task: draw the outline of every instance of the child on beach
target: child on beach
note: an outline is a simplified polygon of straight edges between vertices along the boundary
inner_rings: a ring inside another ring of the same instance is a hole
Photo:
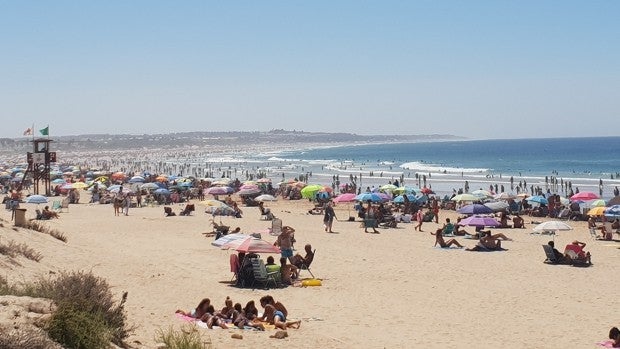
[[[421,207],[416,213],[416,218],[417,224],[414,230],[422,232],[421,227],[422,229],[423,219],[423,215]]]

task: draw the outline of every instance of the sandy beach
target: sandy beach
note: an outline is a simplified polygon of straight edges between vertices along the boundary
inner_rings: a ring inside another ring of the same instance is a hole
[[[201,206],[189,217],[164,217],[162,207],[131,208],[129,216],[114,217],[111,205],[87,204],[72,205],[59,219],[43,223],[65,233],[69,242],[64,243],[49,236],[20,228],[11,230],[10,211],[1,210],[0,241],[23,242],[40,252],[44,258],[38,263],[21,258],[17,266],[0,259],[2,272],[11,282],[31,280],[36,276],[68,270],[90,270],[108,280],[118,295],[128,290],[127,312],[130,322],[138,326],[129,342],[136,347],[152,348],[157,329],[184,325],[174,314],[175,309],[192,309],[204,296],[220,307],[227,295],[240,304],[270,294],[287,306],[290,318],[302,320],[301,328],[289,330],[289,338],[281,340],[269,338],[270,332],[199,329],[219,348],[234,346],[239,348],[272,347],[302,348],[311,347],[351,348],[460,347],[492,348],[500,346],[526,348],[561,347],[594,347],[595,342],[605,339],[608,329],[618,321],[613,309],[619,305],[614,290],[617,285],[614,274],[618,264],[620,243],[590,240],[585,222],[570,222],[575,229],[555,236],[556,245],[560,247],[575,239],[587,242],[594,266],[586,268],[543,264],[544,254],[542,247],[552,236],[531,235],[532,218],[526,216],[526,229],[501,229],[515,241],[504,242],[504,252],[468,252],[463,250],[433,248],[434,237],[428,234],[440,225],[425,222],[422,233],[413,230],[414,224],[401,224],[395,229],[380,229],[380,234],[365,234],[359,223],[344,221],[354,212],[349,204],[337,205],[334,234],[324,233],[321,216],[306,214],[310,205],[306,200],[294,201],[282,200],[268,204],[277,217],[296,229],[297,249],[301,250],[306,242],[318,251],[311,271],[324,282],[322,287],[292,287],[267,290],[230,287],[229,251],[216,248],[201,233],[211,231],[210,219]],[[244,218],[221,217],[221,222],[246,232],[264,231],[271,223],[261,220],[257,207],[243,207]],[[446,217],[457,218],[455,211],[441,211],[440,224]],[[26,204],[28,218],[33,216],[36,205]],[[457,238],[465,246],[474,246],[475,240]],[[239,332],[245,336],[242,340],[232,339],[230,334]],[[263,232],[263,238],[273,242],[273,237]]]

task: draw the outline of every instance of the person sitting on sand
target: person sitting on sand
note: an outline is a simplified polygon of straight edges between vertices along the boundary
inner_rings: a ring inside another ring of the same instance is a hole
[[[207,310],[207,309],[210,305],[210,300],[209,298],[205,298],[200,301],[200,302],[196,308],[188,312],[186,312],[182,310],[176,310],[175,313],[178,313],[183,315],[186,316],[198,319],[200,319],[206,314]]]
[[[254,321],[247,318],[246,314],[242,308],[240,303],[236,303],[233,308],[234,309],[233,314],[233,324],[239,328],[243,329],[247,326],[252,327],[259,330],[264,331],[265,329],[264,325],[259,321]]]
[[[571,258],[568,258],[562,253],[556,249],[554,245],[554,241],[550,241],[549,240],[548,245],[551,246],[556,260],[558,261],[558,264],[570,264],[573,262],[569,259]]]
[[[500,217],[500,228],[508,228],[512,227],[508,224],[508,220],[510,220],[510,219],[506,213],[507,212],[501,212]]]
[[[313,260],[314,256],[314,252],[312,251],[312,247],[310,244],[306,244],[304,248],[304,249],[306,253],[305,257],[302,257],[298,252],[294,257],[293,255],[292,262],[290,262],[298,268],[298,269],[302,269],[303,266],[309,267]]]
[[[591,263],[591,257],[590,253],[583,250],[585,248],[586,244],[575,239],[574,241],[567,245],[566,245],[564,253],[566,257],[567,257],[574,261],[580,262],[581,261],[585,262],[589,264]]]
[[[463,227],[459,224],[463,218],[462,217],[458,217],[457,219],[457,223],[454,226],[453,234],[459,236],[463,236],[470,235],[467,231],[463,229]]]
[[[269,304],[265,306],[265,316],[266,322],[273,325],[278,329],[285,330],[290,327],[291,328],[299,328],[301,324],[301,320],[293,321],[286,321],[286,317],[283,312],[276,309],[273,305]]]
[[[447,241],[444,241],[441,231],[439,231],[434,234],[436,237],[435,246],[439,245],[442,248],[448,248],[452,246],[452,245],[456,245],[459,249],[460,248],[464,247],[455,239],[451,239]]]
[[[43,219],[60,218],[57,212],[51,211],[49,208],[49,206],[45,206],[42,212],[42,215]]]
[[[285,318],[288,316],[288,312],[284,305],[280,302],[276,302],[272,296],[271,295],[267,295],[260,298],[260,303],[263,308],[264,308],[268,305],[272,305],[276,310],[281,312],[283,313]],[[265,311],[260,319],[264,321],[266,317],[265,313]]]
[[[613,348],[620,348],[620,330],[616,327],[612,327],[609,332],[609,339],[611,340],[611,344]]]
[[[490,231],[485,232],[481,232],[482,236],[475,247],[465,249],[468,251],[474,251],[497,250],[502,250],[501,241],[499,235],[504,239],[509,240],[503,234],[499,234],[491,235]]]
[[[296,266],[291,264],[287,264],[287,258],[281,256],[280,260],[280,264],[281,280],[284,284],[289,285],[293,285],[293,280],[297,279],[298,277],[298,270]]]
[[[227,296],[225,300],[225,305],[219,312],[215,313],[220,317],[224,319],[232,319],[234,310],[233,303],[231,299]]]
[[[517,213],[512,219],[513,223],[513,228],[524,228],[524,221],[522,217]]]
[[[440,235],[453,235],[454,231],[454,223],[453,225],[450,221],[450,218],[446,218],[446,222],[443,226],[442,228],[437,229],[435,233],[434,233],[431,232],[432,235],[442,234]]]

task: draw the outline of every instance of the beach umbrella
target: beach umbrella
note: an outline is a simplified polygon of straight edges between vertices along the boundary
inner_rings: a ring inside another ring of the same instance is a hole
[[[40,195],[31,195],[27,197],[25,201],[27,203],[33,203],[35,204],[48,203],[48,198],[44,196]]]
[[[272,244],[264,240],[255,238],[253,237],[249,237],[244,240],[236,240],[228,243],[222,246],[223,249],[230,248],[234,248],[237,252],[254,253],[280,253],[280,249]],[[236,244],[240,241],[238,245]]]
[[[53,180],[50,182],[53,184],[64,184],[67,182],[64,179],[58,178]]]
[[[163,175],[162,175],[155,177],[155,181],[160,182],[166,182],[168,181],[168,177]]]
[[[526,199],[526,201],[532,202],[540,204],[548,204],[548,200],[543,196],[537,195],[539,196],[532,196]]]
[[[121,172],[116,172],[112,174],[111,177],[113,180],[118,181],[118,180],[123,181],[128,176],[125,173]]]
[[[383,185],[380,187],[378,188],[382,191],[389,191],[391,192],[398,188],[398,187],[392,184],[385,184],[387,185]]]
[[[155,190],[160,188],[160,186],[155,183],[151,182],[147,183],[145,183],[141,185],[140,184],[140,189],[145,190]]]
[[[481,198],[490,197],[492,197],[492,193],[486,190],[480,189],[478,190],[476,190],[471,193],[472,194]]]
[[[338,195],[335,199],[334,197],[333,201],[337,203],[348,202],[352,202],[356,200],[356,195],[353,193],[346,193]]]
[[[587,215],[592,216],[600,216],[604,215],[606,210],[607,210],[607,207],[603,207],[599,206],[598,207],[594,207],[590,209],[587,213]]]
[[[457,210],[458,213],[463,214],[471,215],[474,214],[486,214],[491,213],[494,211],[492,209],[484,205],[478,204],[472,204],[464,206]]]
[[[143,183],[145,180],[145,178],[141,176],[133,176],[129,181],[129,183]]]
[[[264,195],[260,195],[253,199],[256,201],[277,201],[277,198],[271,195],[267,194],[262,194]]]
[[[323,185],[314,184],[312,185],[308,185],[301,189],[301,194],[302,198],[310,199],[314,198],[319,191],[323,189]]]
[[[499,194],[496,194],[494,197],[494,198],[499,200],[503,200],[514,199],[515,197],[514,195],[506,193],[507,192],[503,192]]]
[[[226,244],[236,240],[242,240],[242,241],[250,237],[249,235],[241,233],[234,233],[236,234],[232,234],[224,235],[210,243],[214,246],[222,248],[221,247]]]
[[[598,195],[592,192],[586,191],[584,191],[571,196],[570,200],[572,201],[581,200],[586,201],[598,199],[599,197]]]
[[[218,200],[209,199],[209,200],[200,201],[199,204],[210,207],[221,207],[228,208],[230,207],[223,202]]]
[[[107,188],[108,191],[112,191],[114,190],[118,191],[121,186],[122,185],[114,184],[116,185],[112,185]]]
[[[401,194],[403,195],[396,196],[393,200],[394,203],[404,203],[405,201],[405,197],[412,203],[416,203],[417,201],[417,197],[413,194]]]
[[[566,222],[558,221],[547,221],[540,224],[533,228],[533,231],[537,232],[554,231],[552,232],[559,231],[565,231],[572,230],[572,227],[565,223]]]
[[[462,226],[469,226],[486,227],[484,226],[495,227],[500,226],[500,222],[499,222],[492,217],[484,216],[479,216],[475,215],[466,218],[460,221],[458,224]]]
[[[365,192],[367,193],[362,193],[356,196],[356,201],[366,202],[369,201],[376,202],[380,202],[384,200],[376,193],[371,193]]]
[[[204,192],[205,194],[214,195],[223,195],[231,193],[234,191],[231,187],[223,186],[214,186],[216,187],[211,187],[205,190]]]
[[[158,188],[160,189],[156,189],[153,193],[155,194],[162,195],[170,195],[170,191],[168,189],[162,188]]]
[[[272,181],[272,180],[268,178],[261,178],[256,181],[256,182],[261,183],[265,183],[265,184],[273,182]]]
[[[489,208],[495,212],[503,211],[509,208],[509,204],[504,201],[497,201],[493,202],[488,202],[483,205]]]
[[[401,186],[393,190],[393,193],[398,195],[399,194],[408,193],[417,194],[417,190],[414,188],[405,186]]]
[[[254,184],[249,184],[245,183],[239,187],[240,190],[249,189],[259,189],[258,185]]]
[[[608,207],[605,211],[605,216],[609,218],[620,218],[620,205],[615,205]]]
[[[237,192],[238,195],[243,196],[249,196],[259,194],[262,192],[258,189],[245,189]]]
[[[434,194],[434,191],[432,189],[425,187],[421,189],[420,188],[420,192],[426,195]]]
[[[230,183],[231,182],[230,179],[223,178],[223,179],[218,180],[211,183],[212,185],[217,186],[228,186]]]
[[[521,198],[521,199],[529,197],[530,195],[524,192],[517,194],[516,197]]]
[[[469,201],[473,202],[480,201],[480,198],[474,195],[465,193],[464,194],[460,194],[455,196],[450,200],[453,201],[458,201],[456,202],[463,201]]]
[[[620,205],[620,196],[615,196],[615,197],[609,200],[607,204],[609,205],[607,206]]]
[[[97,177],[94,181],[96,182],[100,182],[102,183],[107,181],[110,179],[106,176],[101,176]]]
[[[62,188],[60,189],[65,190],[69,190],[74,189],[74,188],[72,183],[66,183],[60,187]]]
[[[589,205],[591,206],[589,207],[604,207],[608,204],[604,201],[606,200],[599,199],[591,201]]]

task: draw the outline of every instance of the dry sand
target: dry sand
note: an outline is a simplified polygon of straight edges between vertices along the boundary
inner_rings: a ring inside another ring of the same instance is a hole
[[[339,205],[336,210],[339,220],[334,223],[335,234],[324,233],[321,216],[307,215],[308,201],[282,201],[266,204],[286,224],[296,228],[296,246],[301,252],[306,242],[318,250],[311,270],[324,281],[321,287],[292,287],[268,290],[234,288],[225,283],[231,278],[228,262],[230,252],[210,246],[211,240],[200,233],[211,231],[209,215],[203,214],[201,205],[191,217],[164,217],[161,206],[132,209],[129,216],[114,217],[111,205],[74,204],[59,218],[45,223],[66,233],[68,239],[66,244],[43,234],[10,227],[10,212],[1,210],[4,228],[0,228],[0,241],[25,242],[45,256],[40,263],[20,259],[21,266],[11,265],[1,258],[0,272],[12,281],[28,280],[36,275],[65,270],[90,270],[108,280],[119,298],[123,291],[129,291],[127,310],[130,322],[139,326],[128,342],[152,349],[157,329],[183,325],[173,314],[179,308],[189,310],[206,296],[219,307],[227,296],[240,303],[269,294],[286,305],[292,318],[303,320],[301,328],[289,330],[289,337],[283,340],[269,339],[270,332],[200,329],[218,347],[258,348],[271,347],[301,348],[314,347],[347,348],[429,348],[433,347],[494,348],[594,347],[594,343],[605,338],[611,325],[618,325],[617,267],[620,261],[620,243],[591,241],[584,222],[571,223],[575,230],[560,233],[554,238],[559,249],[573,239],[588,242],[587,250],[592,252],[594,266],[587,268],[545,265],[542,246],[552,237],[531,235],[531,217],[526,217],[527,229],[502,229],[513,241],[504,244],[508,252],[467,252],[463,250],[433,248],[434,237],[428,234],[440,225],[425,222],[422,233],[414,231],[413,224],[402,224],[396,229],[380,229],[380,234],[364,234],[359,222],[346,222],[349,204]],[[250,232],[268,228],[271,223],[259,220],[258,208],[244,208],[244,219],[222,218],[223,223]],[[441,211],[440,221],[447,217],[456,218],[456,212]],[[231,339],[231,333],[243,332],[243,340]],[[29,218],[34,215],[35,205],[27,205]],[[457,238],[468,247],[476,241]],[[263,233],[265,239],[273,242],[273,237]]]

